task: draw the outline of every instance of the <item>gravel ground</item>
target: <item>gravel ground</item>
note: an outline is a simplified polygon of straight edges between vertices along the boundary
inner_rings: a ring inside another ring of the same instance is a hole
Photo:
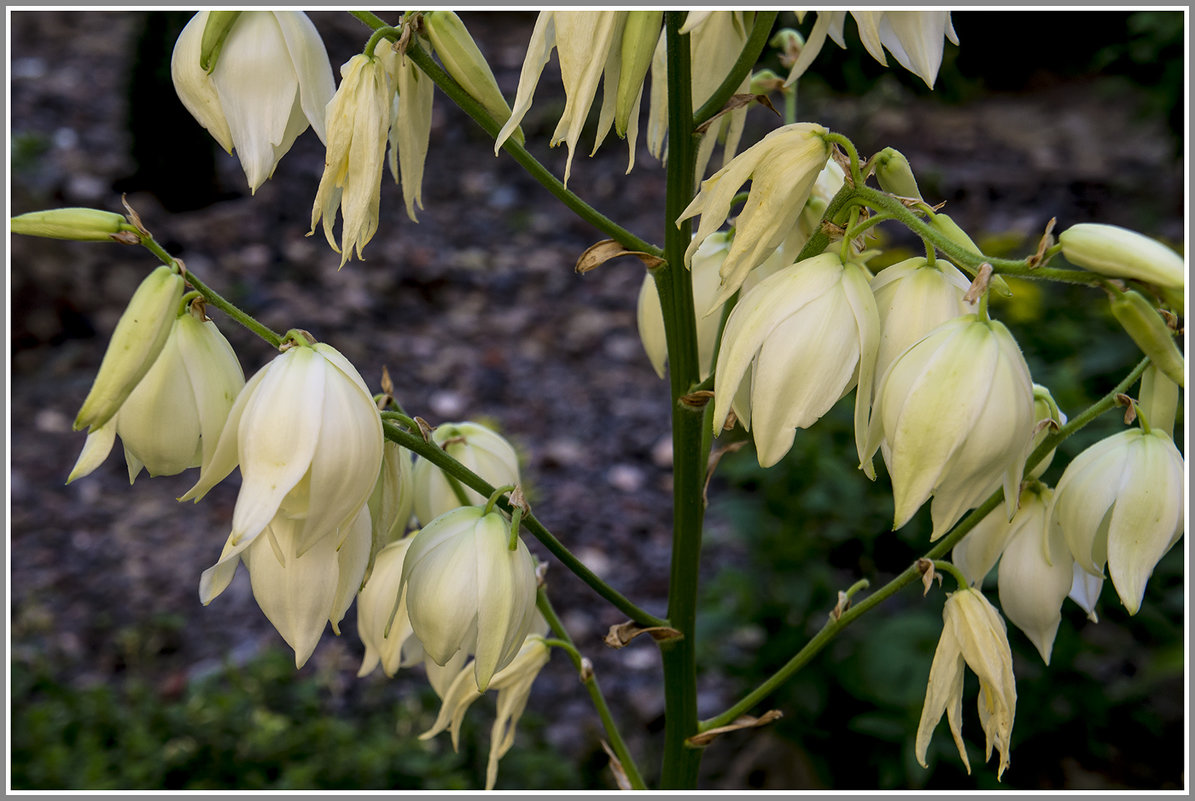
[[[643,355],[635,327],[635,300],[643,272],[625,259],[581,277],[571,270],[578,254],[602,236],[566,214],[506,156],[495,158],[477,128],[438,96],[419,224],[406,220],[398,187],[384,181],[381,228],[362,261],[343,267],[321,236],[305,237],[322,159],[318,139],[306,133],[254,198],[246,193],[238,162],[215,148],[167,95],[146,101],[154,53],[134,48],[145,13],[11,13],[12,212],[76,204],[118,210],[121,190],[162,243],[201,277],[277,331],[300,326],[343,351],[376,390],[385,365],[407,410],[436,424],[466,418],[495,420],[520,450],[539,516],[576,554],[647,609],[664,613],[670,520],[666,390]],[[84,438],[70,424],[102,357],[104,344],[132,289],[154,263],[146,252],[18,237],[11,242],[10,525],[12,657],[47,655],[75,682],[105,682],[132,667],[161,677],[164,688],[281,642],[253,602],[245,572],[207,609],[196,600],[199,573],[215,560],[224,541],[237,488],[230,480],[194,507],[174,502],[195,479],[191,474],[128,484],[123,463],[115,454],[92,477],[63,486]],[[865,153],[889,143],[905,152],[962,224],[973,230],[1035,232],[1054,214],[1062,225],[1088,219],[1134,225],[1142,203],[1158,211],[1161,237],[1182,238],[1182,171],[1173,167],[1164,129],[1142,123],[1131,108],[1108,105],[1085,84],[1047,84],[1031,94],[999,95],[965,108],[938,106],[894,85],[859,102],[827,98],[816,107],[818,120],[853,137]],[[644,643],[611,653],[600,638],[621,617],[556,564],[549,574],[553,597],[582,650],[592,658],[630,733],[657,727],[662,712],[657,651]],[[625,146],[613,140],[592,160],[578,152],[569,186],[648,239],[661,241],[662,170],[645,151],[625,180]],[[508,96],[513,96],[533,14],[519,11],[500,20],[478,13],[465,15]],[[537,702],[559,711],[558,740],[566,754],[593,747],[593,731],[570,723],[594,718],[564,660],[554,660],[536,687]],[[524,128],[535,152],[559,175],[565,151],[545,148],[562,102],[550,67]],[[360,49],[364,28],[342,13],[314,12],[335,66]],[[311,664],[354,670],[362,650],[350,621],[342,638],[325,637]],[[218,319],[249,375],[273,355],[250,335]],[[711,670],[701,700],[710,709],[726,701],[723,681]],[[186,618],[179,635],[149,635],[164,615]],[[751,111],[756,131],[775,125],[766,111]]]

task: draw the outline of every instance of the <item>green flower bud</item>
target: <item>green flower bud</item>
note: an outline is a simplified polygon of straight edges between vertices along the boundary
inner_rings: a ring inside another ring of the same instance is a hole
[[[921,199],[917,183],[906,157],[894,148],[888,147],[878,153],[873,161],[878,182],[883,190],[892,194],[902,197]]]
[[[471,97],[481,104],[495,123],[504,124],[511,117],[511,109],[500,91],[491,68],[457,14],[447,10],[437,10],[424,13],[424,30],[445,69]],[[516,129],[512,136],[520,145],[525,141],[521,129]]]
[[[620,138],[626,138],[631,115],[638,107],[643,85],[656,47],[660,37],[663,11],[629,11],[627,16],[621,42],[620,65],[615,111],[615,130]]]
[[[27,213],[10,218],[10,229],[12,233],[49,238],[83,241],[114,241],[111,236],[125,230],[131,230],[125,217],[115,213],[86,208],[63,208]]]
[[[208,16],[202,33],[199,64],[206,73],[211,73],[215,66],[221,49],[241,11],[211,11]]]
[[[76,431],[86,427],[99,429],[114,415],[155,362],[171,331],[183,293],[184,281],[178,273],[163,264],[142,281],[117,324],[93,385],[78,413],[73,427]]]
[[[1134,279],[1165,288],[1183,288],[1185,284],[1185,266],[1181,256],[1159,242],[1134,231],[1113,225],[1085,223],[1075,225],[1060,234],[1059,239],[1064,257],[1076,265],[1106,276]]]
[[[1173,333],[1147,299],[1138,292],[1130,290],[1111,297],[1111,308],[1114,316],[1137,345],[1166,376],[1180,387],[1184,386],[1184,373],[1185,361],[1175,342]]]

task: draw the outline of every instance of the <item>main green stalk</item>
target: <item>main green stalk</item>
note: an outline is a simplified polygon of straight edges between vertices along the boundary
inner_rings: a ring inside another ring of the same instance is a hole
[[[669,112],[667,179],[665,210],[665,264],[654,272],[664,317],[669,366],[674,474],[673,479],[674,519],[667,619],[682,636],[661,644],[665,688],[665,740],[660,789],[689,789],[696,788],[701,751],[687,746],[685,740],[697,732],[695,636],[698,572],[704,511],[703,488],[707,456],[702,443],[702,412],[679,401],[700,378],[691,277],[683,259],[691,238],[691,222],[675,223],[692,198],[695,185],[695,160],[696,144],[693,126],[689,38],[678,34],[686,12],[668,11],[665,16]]]

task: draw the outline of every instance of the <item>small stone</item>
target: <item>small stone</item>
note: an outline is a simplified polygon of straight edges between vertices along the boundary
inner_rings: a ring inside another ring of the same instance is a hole
[[[606,477],[611,486],[621,491],[631,493],[639,490],[643,487],[645,480],[644,472],[637,466],[626,464],[618,464],[610,468],[607,472]]]

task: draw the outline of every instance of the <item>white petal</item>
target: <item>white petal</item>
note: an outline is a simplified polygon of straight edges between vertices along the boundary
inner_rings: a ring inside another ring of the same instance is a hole
[[[226,152],[231,153],[233,149],[233,140],[215,86],[210,77],[200,66],[202,36],[210,11],[200,11],[188,22],[176,42],[171,59],[171,75],[177,95],[189,112],[216,140]]]
[[[511,115],[497,135],[494,150],[496,156],[503,144],[516,130],[530,107],[537,84],[556,44],[555,11],[546,10],[540,12],[536,20],[522,68]]]
[[[337,551],[338,577],[336,589],[329,620],[336,635],[340,635],[339,624],[360,590],[369,559],[372,540],[370,519],[368,509],[363,507],[350,526],[349,533]]]
[[[84,446],[66,482],[68,484],[77,479],[90,474],[102,464],[110,452],[115,440],[116,428],[116,420],[111,419],[108,423],[97,429],[90,430],[85,441]]]
[[[335,83],[331,64],[321,37],[311,20],[305,13],[296,11],[274,11],[274,16],[286,45],[298,82],[299,100],[303,114],[322,142],[326,142],[324,123],[324,110],[334,94]]]

